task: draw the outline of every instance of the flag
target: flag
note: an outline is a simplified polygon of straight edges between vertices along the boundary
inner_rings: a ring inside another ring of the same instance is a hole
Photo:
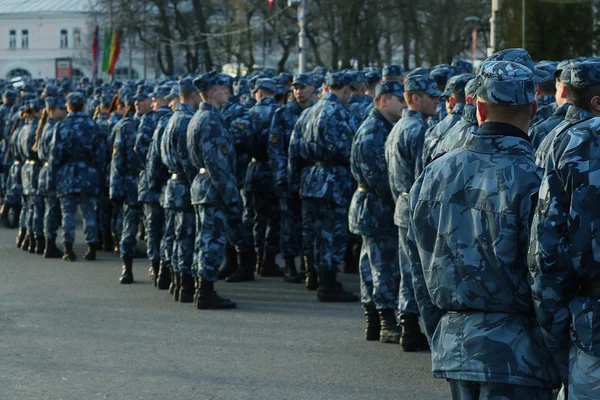
[[[109,27],[105,27],[104,31],[103,44],[103,50],[102,71],[104,72],[108,72],[109,68],[110,51],[110,47],[112,40],[112,31]]]
[[[118,29],[113,32],[111,45],[111,49],[109,61],[109,66],[108,73],[113,76],[115,68],[120,52],[120,44],[122,36],[122,29]]]
[[[96,25],[94,30],[93,43],[92,49],[93,53],[93,73],[95,76],[98,72],[98,67],[99,45],[99,27],[100,26]]]

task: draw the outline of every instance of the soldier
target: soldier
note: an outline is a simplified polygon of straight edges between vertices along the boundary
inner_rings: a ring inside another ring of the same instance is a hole
[[[532,121],[532,126],[539,122],[547,119],[552,115],[556,108],[556,102],[555,95],[556,91],[554,73],[557,67],[554,67],[550,64],[539,64],[535,66],[535,71],[542,71],[546,72],[545,76],[543,80],[538,79],[537,82],[536,99],[538,103],[538,111],[535,117]]]
[[[21,173],[25,161],[25,157],[21,150],[19,135],[25,123],[31,112],[31,110],[28,104],[29,100],[25,95],[22,99],[26,105],[19,108],[16,119],[12,122],[9,136],[8,151],[7,156],[12,162],[7,180],[7,189],[6,196],[4,200],[4,204],[14,205],[15,211],[15,217],[18,221],[19,230],[17,235],[16,244],[18,248],[29,248],[29,239],[26,228],[27,209],[21,198],[23,191]]]
[[[8,150],[8,136],[10,128],[6,126],[9,119],[11,111],[15,104],[17,95],[15,91],[11,89],[6,89],[3,94],[3,102],[0,108],[0,196],[4,199],[6,192],[6,181],[7,179],[9,166],[5,157]],[[3,204],[0,213],[0,223],[8,228],[9,225],[9,207]]]
[[[325,82],[328,90],[320,101],[305,112],[297,123],[290,141],[288,168],[288,182],[294,189],[299,188],[299,194],[302,200],[303,246],[309,250],[304,253],[307,272],[307,289],[316,289],[316,269],[320,277],[317,296],[321,302],[354,302],[359,300],[358,296],[344,290],[341,284],[336,281],[336,275],[346,249],[347,235],[347,212],[352,186],[349,164],[354,129],[351,118],[345,107],[350,95],[350,77],[343,73],[333,73],[327,75]]]
[[[98,234],[96,216],[96,208],[97,198],[105,170],[105,144],[97,126],[83,111],[85,104],[83,96],[77,92],[72,92],[67,98],[67,108],[68,114],[64,121],[56,125],[51,144],[50,169],[49,173],[56,177],[56,190],[61,204],[62,216],[63,241],[65,249],[63,259],[73,261],[77,258],[73,250],[73,244],[75,237],[75,212],[79,204],[84,222],[84,228],[88,250],[84,258],[89,260],[94,258],[94,249],[98,242]]]
[[[388,174],[385,156],[385,142],[394,125],[400,118],[406,106],[403,85],[395,81],[387,81],[378,85],[374,102],[374,108],[358,130],[352,146],[351,163],[352,173],[358,184],[350,205],[349,220],[350,232],[362,236],[362,247],[359,270],[361,283],[361,300],[365,311],[366,325],[365,336],[367,340],[380,340],[384,343],[399,343],[401,331],[397,327],[395,313],[398,306],[398,300],[400,273],[398,262],[398,231],[393,222],[393,215],[395,206],[389,185]]]
[[[302,280],[296,269],[295,258],[301,255],[301,216],[302,208],[300,199],[297,195],[293,195],[289,189],[287,179],[288,150],[292,132],[301,113],[313,105],[314,83],[311,76],[307,74],[300,74],[295,77],[292,84],[294,100],[275,112],[270,128],[268,150],[268,158],[274,181],[275,188],[278,195],[281,212],[281,237],[280,244],[285,262],[284,281],[290,283],[301,283]]]
[[[171,264],[174,271],[172,282],[174,300],[184,303],[192,303],[194,298],[194,279],[192,273],[192,267],[194,250],[195,218],[190,196],[190,188],[192,181],[199,171],[191,164],[186,142],[188,125],[201,101],[200,96],[191,78],[183,78],[178,82],[179,90],[180,104],[171,118],[164,132],[161,144],[161,157],[172,175],[168,182],[165,190],[164,205],[165,210],[171,210],[175,213],[166,213],[167,226],[173,222],[175,235],[173,252]],[[174,221],[168,220],[174,216]]]
[[[436,109],[436,115],[428,120],[431,128],[440,123],[448,114],[447,94],[443,91],[448,91],[447,86],[449,81],[453,74],[452,69],[446,64],[433,69],[430,71],[430,75],[436,82],[439,90],[443,92],[439,102]]]
[[[197,230],[194,251],[194,272],[196,279],[196,290],[193,303],[197,309],[231,309],[236,307],[236,303],[219,296],[214,289],[214,284],[218,279],[219,267],[224,259],[228,240],[228,221],[241,222],[242,203],[235,175],[235,152],[233,140],[223,124],[219,109],[227,103],[230,95],[229,82],[213,70],[201,76],[193,81],[202,97],[202,103],[190,122],[187,131],[187,145],[189,152],[190,161],[198,171],[191,187],[191,201],[194,206]]]
[[[364,112],[364,104],[369,103],[369,99],[366,98],[366,77],[365,72],[353,70],[350,74],[352,78],[351,91],[351,95],[347,105],[348,109],[355,121],[355,125],[357,126],[363,121],[361,111],[362,109]]]
[[[394,216],[394,221],[399,230],[399,248],[398,252],[401,276],[399,298],[400,323],[402,327],[402,334],[400,342],[404,351],[414,351],[428,348],[426,339],[419,327],[418,316],[419,311],[414,296],[406,238],[408,227],[408,193],[416,179],[421,173],[423,169],[423,154],[424,136],[427,129],[427,118],[435,115],[441,93],[437,88],[436,80],[427,76],[414,74],[406,79],[404,95],[408,108],[403,111],[402,118],[394,127],[386,142],[385,149],[385,157],[388,165],[389,179],[392,195],[396,204]]]
[[[565,393],[569,399],[600,399],[597,344],[599,335],[595,313],[599,308],[598,262],[599,258],[598,250],[597,223],[600,219],[600,210],[596,205],[600,183],[598,172],[600,168],[600,150],[598,144],[600,122],[600,61],[589,61],[573,65],[571,72],[571,96],[575,107],[588,110],[594,117],[571,125],[566,131],[555,138],[548,158],[544,166],[544,172],[531,233],[529,264],[533,279],[533,295],[536,313],[544,334],[545,343],[554,356],[559,369],[562,382],[566,385],[568,378],[568,389]]]
[[[266,277],[278,277],[283,275],[275,261],[275,258],[279,251],[280,231],[280,211],[279,204],[274,188],[272,171],[270,167],[268,158],[269,132],[274,113],[279,107],[274,98],[276,87],[274,82],[266,77],[257,81],[254,90],[257,101],[256,105],[250,109],[251,133],[252,134],[248,150],[249,154],[252,158],[249,164],[244,189],[250,196],[250,202],[251,212],[254,218],[253,230],[254,244],[257,256],[256,270],[259,275]]]
[[[383,67],[381,81],[385,82],[386,81],[392,81],[403,82],[404,80],[403,71],[401,66],[393,64]],[[367,118],[374,106],[372,102],[365,108],[363,116],[363,120]]]
[[[533,314],[533,303],[526,265],[529,223],[540,181],[527,132],[530,120],[536,113],[534,76],[531,70],[513,61],[485,62],[478,78],[477,115],[480,126],[477,134],[470,137],[462,148],[446,154],[428,165],[411,189],[408,242],[415,293],[432,350],[433,377],[449,380],[453,399],[553,399],[552,388],[559,384],[558,375]]]
[[[169,108],[171,108],[171,109],[173,113],[177,110],[180,103],[179,94],[179,89],[177,85],[176,85],[171,88],[171,89],[170,93],[165,97],[165,100],[167,100]]]

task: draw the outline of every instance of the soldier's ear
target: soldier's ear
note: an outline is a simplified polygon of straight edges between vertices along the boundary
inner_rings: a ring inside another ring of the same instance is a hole
[[[598,116],[600,115],[600,96],[594,96],[590,101],[593,113]]]
[[[485,107],[485,103],[483,102],[477,102],[477,116],[479,123],[480,124],[486,121],[487,119],[487,110]]]

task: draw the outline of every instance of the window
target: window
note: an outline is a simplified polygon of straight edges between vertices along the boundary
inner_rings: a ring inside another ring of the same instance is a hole
[[[16,49],[16,30],[10,30],[9,33],[9,49]]]
[[[75,28],[73,31],[73,46],[76,48],[80,48],[81,46],[81,29],[79,28]]]
[[[60,32],[60,48],[68,48],[68,33],[66,29],[62,29]]]
[[[21,47],[24,49],[28,49],[29,45],[29,35],[28,30],[24,29],[23,31],[22,29],[21,43]]]
[[[17,68],[12,70],[7,74],[6,78],[9,79],[17,77],[26,77],[30,78],[31,76],[31,74],[26,70],[21,68]]]

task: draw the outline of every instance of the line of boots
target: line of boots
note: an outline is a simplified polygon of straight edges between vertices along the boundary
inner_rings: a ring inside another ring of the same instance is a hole
[[[426,336],[422,332],[419,324],[418,315],[405,313],[400,316],[400,324],[396,320],[396,310],[392,309],[377,309],[372,305],[368,305],[364,307],[366,325],[365,330],[365,339],[368,341],[374,341],[378,340],[382,343],[389,343],[400,344],[404,352],[412,352],[422,350],[430,350]]]

